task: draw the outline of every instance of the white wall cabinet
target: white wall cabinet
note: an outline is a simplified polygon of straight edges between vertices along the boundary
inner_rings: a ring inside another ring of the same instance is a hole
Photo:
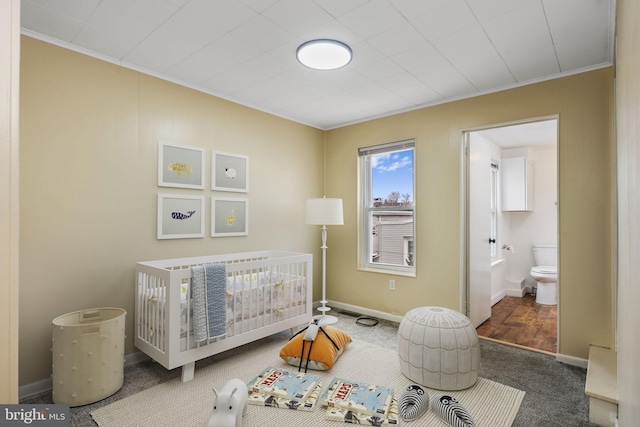
[[[525,157],[510,158],[502,159],[500,163],[502,188],[502,211],[534,211],[534,162]]]

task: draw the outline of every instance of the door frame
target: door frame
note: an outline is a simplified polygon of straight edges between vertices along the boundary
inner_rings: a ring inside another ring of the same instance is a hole
[[[461,227],[460,240],[461,254],[460,267],[461,271],[460,296],[460,312],[468,316],[470,311],[470,261],[469,220],[470,216],[469,189],[469,134],[474,132],[491,129],[551,120],[556,120],[557,144],[556,166],[558,179],[556,183],[557,189],[557,200],[558,222],[557,226],[558,266],[560,266],[560,208],[561,204],[559,158],[560,142],[560,117],[559,114],[533,117],[514,121],[494,123],[487,125],[460,129],[461,151]],[[561,313],[561,300],[558,289],[557,322],[557,353],[560,352],[561,337],[560,333]],[[561,284],[561,268],[559,268],[558,280]]]

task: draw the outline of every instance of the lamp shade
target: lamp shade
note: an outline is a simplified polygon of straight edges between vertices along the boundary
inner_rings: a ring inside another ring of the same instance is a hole
[[[342,199],[336,198],[315,198],[313,199],[308,199],[306,206],[306,224],[317,225],[343,225],[343,208]]]

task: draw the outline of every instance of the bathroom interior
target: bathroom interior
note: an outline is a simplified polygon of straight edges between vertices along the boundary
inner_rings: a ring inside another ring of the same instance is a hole
[[[557,339],[558,275],[558,206],[557,117],[515,125],[499,127],[473,132],[475,138],[483,139],[490,148],[491,161],[498,172],[494,193],[497,201],[495,208],[495,231],[491,235],[496,239],[489,271],[491,309],[489,318],[476,325],[480,337],[553,355],[557,354]]]

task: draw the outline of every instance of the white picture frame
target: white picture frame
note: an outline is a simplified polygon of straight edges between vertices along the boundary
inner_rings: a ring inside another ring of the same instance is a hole
[[[211,237],[248,236],[248,199],[244,198],[211,197]]]
[[[211,180],[211,186],[212,190],[219,191],[248,193],[249,189],[249,157],[245,155],[236,154],[217,151],[212,151]]]
[[[158,194],[157,207],[157,239],[169,239],[200,238],[204,238],[205,216],[205,197],[175,194]]]
[[[205,189],[205,150],[199,147],[195,147],[163,141],[158,141],[158,186],[163,187],[168,187],[198,189]]]

